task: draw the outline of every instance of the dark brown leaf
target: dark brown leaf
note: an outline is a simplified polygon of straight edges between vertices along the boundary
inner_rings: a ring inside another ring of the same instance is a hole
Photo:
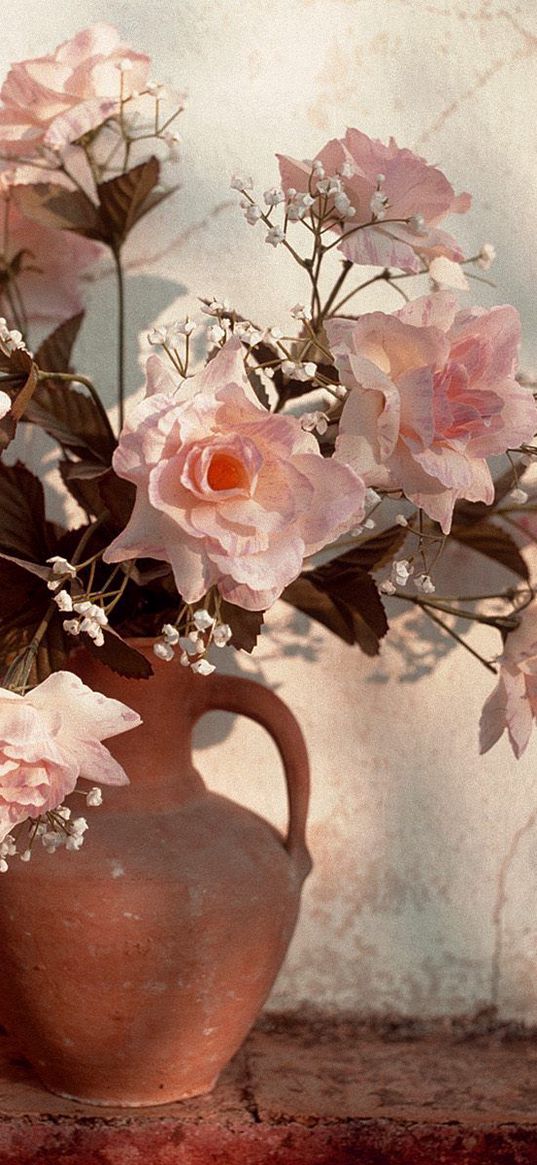
[[[327,566],[335,573],[358,566],[367,571],[379,569],[387,563],[392,561],[394,555],[401,547],[406,537],[407,532],[401,526],[394,526],[386,529],[362,542],[343,555],[332,560]]]
[[[68,647],[60,618],[55,615],[41,640],[27,680],[30,687],[40,683],[54,671],[60,670],[67,665]],[[12,626],[6,631],[0,632],[0,669],[3,673],[28,647],[40,621],[40,616],[31,624]]]
[[[38,387],[38,368],[36,364],[32,362],[26,381],[14,397],[11,408],[11,415],[16,423],[21,420],[28,406]]]
[[[35,360],[41,370],[53,372],[67,372],[71,370],[70,364],[71,354],[84,318],[84,312],[80,313],[64,321],[46,337],[39,347],[35,355]]]
[[[331,563],[303,575],[283,591],[283,599],[323,625],[349,644],[357,643],[366,654],[375,655],[379,653],[381,639],[389,629],[386,616],[375,582],[367,572],[358,566],[347,566],[340,572],[334,570],[335,563]]]
[[[127,172],[100,184],[97,189],[100,205],[100,214],[107,241],[113,247],[119,247],[140,218],[161,201],[160,196],[149,198],[159,180],[160,170],[159,162],[154,156]]]
[[[103,504],[110,513],[113,524],[123,530],[130,518],[134,504],[136,493],[136,488],[132,483],[118,477],[113,469],[109,469],[107,473],[99,479],[98,488]]]
[[[265,612],[248,611],[241,608],[224,600],[221,605],[221,620],[229,625],[232,631],[230,644],[237,649],[241,649],[249,653],[253,651],[262,627]]]
[[[45,513],[43,489],[40,482],[29,470],[19,463],[10,467],[0,463],[0,546],[9,552],[13,550],[18,557],[44,563],[49,552],[46,535]]]
[[[27,571],[33,575],[47,582],[50,575],[50,566],[41,565],[37,563],[0,552],[0,559]]]
[[[111,429],[104,416],[86,389],[76,384],[54,381],[50,379],[39,384],[26,410],[24,419],[41,427],[65,449],[72,450],[86,459],[92,455],[107,466],[110,462],[116,443]]]
[[[98,209],[82,191],[68,189],[55,183],[38,183],[30,185],[20,185],[12,188],[12,195],[18,207],[25,216],[47,227],[70,230],[83,236],[99,240],[103,238],[102,226]]]
[[[104,632],[104,644],[98,648],[89,637],[85,637],[85,647],[106,666],[115,672],[127,678],[142,679],[148,678],[154,673],[150,663],[142,653],[123,639],[111,629],[107,628]]]
[[[525,580],[529,581],[529,572],[528,567],[511,535],[504,529],[491,522],[482,521],[468,525],[457,525],[452,528],[451,536],[461,544],[468,547],[497,562]]]

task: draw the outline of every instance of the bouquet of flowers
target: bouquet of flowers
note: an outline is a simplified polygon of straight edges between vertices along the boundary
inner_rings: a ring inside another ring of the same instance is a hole
[[[176,661],[202,678],[216,668],[220,649],[253,651],[266,610],[282,599],[371,656],[379,652],[395,602],[413,604],[498,676],[481,716],[481,750],[488,750],[506,729],[516,756],[526,748],[537,708],[537,607],[524,550],[532,536],[531,462],[536,453],[537,409],[531,383],[516,370],[521,328],[515,307],[462,307],[458,295],[495,260],[489,243],[467,258],[443,221],[470,208],[469,194],[456,195],[442,171],[391,140],[386,145],[353,128],[305,161],[278,155],[279,181],[258,197],[248,174],[232,177],[246,223],[277,253],[274,264],[298,263],[304,278],[304,302],[283,305],[289,326],[249,319],[229,303],[201,295],[198,317],[173,320],[151,332],[144,400],[129,408],[125,371],[125,245],[132,232],[177,189],[169,174],[179,155],[175,126],[183,105],[182,95],[149,80],[149,57],[123,44],[114,28],[98,23],[43,57],[13,65],[1,89],[0,130],[2,221],[0,353],[0,440],[7,451],[19,426],[37,426],[56,442],[59,472],[75,516],[69,529],[48,520],[42,481],[10,451],[0,465],[0,575],[3,598],[0,620],[0,871],[15,855],[28,862],[36,839],[50,850],[80,848],[87,823],[63,804],[82,778],[88,806],[101,803],[101,784],[125,784],[128,777],[101,741],[138,725],[138,714],[82,684],[69,662],[82,648],[122,675],[147,682],[153,668],[136,640],[150,638],[159,661]],[[87,368],[73,368],[72,350],[84,319],[82,289],[89,272],[94,278],[109,265],[116,273],[118,295],[117,434]],[[490,594],[445,596],[437,590],[436,566],[448,540],[511,571],[509,585]],[[480,656],[453,627],[459,618],[488,624],[499,632],[495,661]],[[394,291],[394,310],[358,313],[359,292],[377,283]],[[420,275],[429,280],[429,293],[412,299],[413,279]]]

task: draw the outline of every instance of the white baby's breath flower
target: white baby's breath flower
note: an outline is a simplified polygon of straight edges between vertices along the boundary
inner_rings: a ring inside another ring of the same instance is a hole
[[[61,590],[53,596],[53,601],[61,612],[72,612],[73,608],[73,604],[71,596],[67,590]]]
[[[253,181],[252,177],[239,174],[234,174],[231,179],[230,184],[230,188],[240,191],[253,189]]]
[[[163,625],[161,633],[168,644],[173,646],[179,643],[179,632],[176,626],[168,623]]]
[[[278,227],[271,227],[264,238],[266,243],[276,247],[285,240],[285,235],[282,229]]]
[[[103,804],[103,797],[101,787],[95,786],[90,789],[86,795],[86,803],[88,807],[97,807]]]
[[[390,579],[386,579],[379,584],[379,591],[384,594],[389,595],[395,594],[396,590],[396,586]]]
[[[80,622],[77,618],[63,621],[63,628],[66,633],[77,637],[80,633]]]
[[[414,569],[408,560],[404,559],[394,561],[392,565],[391,576],[391,581],[397,585],[397,586],[404,587],[412,574]]]
[[[408,520],[402,513],[398,513],[395,518],[395,523],[402,527],[408,527]]]
[[[493,264],[496,258],[496,251],[494,245],[490,243],[484,243],[481,247],[477,260],[477,265],[483,270],[489,270]]]
[[[308,321],[313,317],[310,308],[301,303],[297,303],[290,310],[290,314],[294,319]]]
[[[215,628],[213,634],[213,642],[217,648],[222,648],[228,644],[232,636],[232,628],[226,623],[220,623]]]
[[[259,221],[262,216],[262,212],[261,208],[257,205],[249,205],[245,211],[245,216],[246,222],[250,225],[255,225]]]
[[[173,646],[169,643],[156,642],[153,646],[153,651],[156,657],[167,662],[169,662],[174,659],[175,652],[174,654]]]
[[[193,620],[195,627],[200,631],[205,631],[211,628],[215,622],[214,617],[210,615],[206,609],[200,608],[193,613]]]
[[[429,574],[425,574],[415,575],[414,582],[417,590],[425,594],[430,594],[434,593],[436,589]]]
[[[210,326],[208,330],[208,335],[209,339],[212,343],[217,344],[226,337],[226,331],[223,327],[218,324]]]
[[[204,659],[197,660],[191,664],[192,671],[203,676],[209,675],[215,671],[215,665],[210,664],[208,660]]]

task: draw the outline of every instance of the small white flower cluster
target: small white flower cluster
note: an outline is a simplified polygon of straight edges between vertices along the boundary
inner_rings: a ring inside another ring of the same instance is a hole
[[[188,316],[183,320],[178,320],[162,326],[154,328],[148,335],[148,340],[151,345],[160,345],[174,349],[180,343],[182,338],[190,336],[195,330],[197,326],[195,322],[190,320]]]
[[[5,355],[9,356],[16,350],[26,350],[26,346],[21,332],[16,329],[10,329],[5,318],[0,316],[0,349]]]
[[[51,564],[50,576],[47,585],[48,589],[52,591],[57,591],[62,585],[64,581],[76,577],[76,567],[71,564],[63,556],[53,556],[47,559],[47,563]]]
[[[0,844],[0,873],[6,873],[9,868],[8,858],[18,857],[21,862],[28,862],[31,858],[33,841],[38,839],[48,853],[54,853],[63,846],[70,852],[77,852],[82,847],[89,822],[83,817],[72,818],[71,808],[61,806],[52,813],[47,816],[47,820],[42,819],[30,832],[31,844],[23,850],[17,851],[17,839],[9,833]],[[95,786],[84,796],[88,807],[96,807],[103,804],[101,787]],[[27,834],[24,841],[28,841]]]
[[[393,562],[391,570],[391,576],[380,584],[379,589],[381,593],[388,595],[392,595],[396,593],[397,587],[404,588],[413,574],[414,576],[414,584],[417,590],[425,595],[434,593],[436,588],[429,574],[427,573],[414,574],[414,567],[409,560],[402,559]]]
[[[307,432],[315,432],[322,436],[327,432],[329,421],[325,413],[318,411],[314,411],[303,414],[300,419],[302,429]]]
[[[66,632],[74,637],[86,633],[98,648],[104,645],[104,635],[103,628],[108,625],[108,618],[103,608],[87,600],[73,602],[71,597],[67,591],[63,590],[53,597],[61,612],[73,612],[79,617],[65,620],[62,625]]]
[[[231,310],[231,306],[227,300],[220,301],[213,299],[208,302],[201,302],[201,311],[206,315],[218,317],[228,314]]]
[[[88,823],[84,817],[75,818],[71,820],[71,810],[64,806],[56,810],[54,815],[65,823],[63,827],[59,825],[53,828],[53,821],[48,823],[42,822],[38,825],[35,836],[39,839],[48,853],[54,853],[64,845],[68,852],[77,852],[82,847],[84,840],[84,835],[88,828]]]
[[[317,366],[315,362],[309,361],[303,363],[289,360],[284,360],[281,365],[281,370],[285,380],[293,379],[305,382],[314,380],[317,373]]]
[[[382,189],[385,178],[385,174],[378,174],[376,177],[376,190],[370,200],[369,207],[373,219],[377,221],[381,221],[385,218],[387,209],[389,204],[389,199],[386,193]]]
[[[215,666],[205,657],[209,647],[213,644],[218,648],[224,648],[231,640],[232,630],[228,624],[220,622],[205,609],[201,608],[192,613],[192,629],[183,634],[173,624],[165,624],[162,628],[162,641],[156,641],[152,649],[157,658],[169,662],[175,658],[175,647],[180,649],[180,662],[182,666],[191,668],[196,674],[209,675],[215,670]]]

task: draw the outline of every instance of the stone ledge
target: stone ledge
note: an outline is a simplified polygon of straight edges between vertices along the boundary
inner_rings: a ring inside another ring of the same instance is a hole
[[[493,1165],[537,1165],[537,1038],[507,1028],[491,1030],[490,1024],[455,1025],[398,1023],[368,1024],[326,1017],[265,1015],[210,1097],[142,1110],[100,1109],[63,1100],[44,1092],[28,1067],[17,1058],[7,1037],[0,1037],[0,1165],[177,1165],[346,1165]]]

